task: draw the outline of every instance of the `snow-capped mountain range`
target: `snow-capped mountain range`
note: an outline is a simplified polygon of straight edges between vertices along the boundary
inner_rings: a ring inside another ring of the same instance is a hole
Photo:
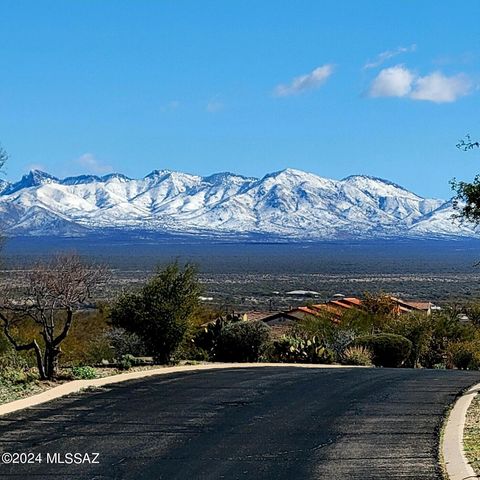
[[[79,235],[105,232],[112,229],[169,233],[190,233],[208,235],[239,235],[243,238],[256,234],[302,239],[343,239],[384,237],[424,237],[455,236],[470,237],[480,235],[480,229],[468,224],[461,224],[451,218],[454,213],[451,201],[423,198],[391,182],[370,176],[356,175],[340,180],[329,179],[294,169],[288,169],[265,175],[262,179],[244,177],[230,173],[219,173],[205,177],[167,170],[156,170],[141,179],[132,179],[120,174],[110,174],[102,177],[89,175],[60,179],[35,169],[15,183],[0,182],[0,219],[2,231],[10,235]]]

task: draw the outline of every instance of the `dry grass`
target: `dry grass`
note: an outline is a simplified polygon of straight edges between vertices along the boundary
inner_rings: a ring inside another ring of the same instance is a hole
[[[46,381],[34,380],[16,383],[10,382],[4,382],[0,381],[0,405],[34,395],[58,386],[73,379],[74,378],[69,378],[70,373],[68,369],[62,372],[62,378],[55,381]],[[161,368],[160,364],[159,365],[140,366],[133,367],[128,370],[122,370],[115,368],[96,368],[96,377],[101,378],[115,375],[123,373],[142,371]]]
[[[464,450],[468,460],[472,466],[477,475],[480,474],[480,395],[477,395],[473,400],[468,410],[464,432]]]
[[[16,384],[14,383],[8,383],[0,382],[0,404],[2,404],[10,402],[41,393],[44,391],[57,386],[64,382],[48,381],[42,381],[36,380],[34,381],[24,382]]]

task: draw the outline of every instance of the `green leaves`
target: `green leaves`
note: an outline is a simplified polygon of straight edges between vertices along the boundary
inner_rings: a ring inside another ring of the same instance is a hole
[[[144,341],[150,354],[156,357],[161,363],[168,363],[185,336],[189,322],[199,306],[199,297],[201,290],[196,270],[192,265],[187,264],[181,269],[176,261],[162,270],[158,270],[154,277],[145,284],[139,292],[126,294],[121,297],[113,307],[110,317],[113,324],[133,333],[138,334]]]
[[[461,218],[478,224],[480,221],[480,175],[476,175],[474,179],[471,183],[460,181],[453,179],[450,183],[453,189],[456,193],[453,203],[454,208],[459,212],[456,218]]]

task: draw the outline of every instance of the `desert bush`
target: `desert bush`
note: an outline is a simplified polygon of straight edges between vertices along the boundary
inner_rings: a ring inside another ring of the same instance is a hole
[[[362,346],[351,346],[344,350],[341,360],[343,364],[347,365],[368,366],[373,365],[372,358],[373,356],[371,351],[367,348]]]
[[[357,336],[356,332],[352,330],[342,328],[339,326],[330,339],[325,342],[325,344],[328,348],[334,352],[337,361],[341,361],[342,355],[346,348],[351,345]]]
[[[335,317],[328,311],[318,315],[307,315],[290,328],[290,335],[294,337],[309,338],[316,337],[325,341],[331,340],[338,328]]]
[[[216,361],[249,362],[254,362],[259,361],[267,345],[269,338],[269,327],[261,321],[239,321],[237,322],[230,322],[225,325],[221,329],[218,339],[215,346],[214,357]]]
[[[0,373],[7,368],[12,368],[25,369],[29,367],[28,363],[24,357],[14,350],[8,347],[0,356]]]
[[[135,333],[131,332],[119,327],[114,327],[104,332],[104,337],[111,347],[114,357],[118,359],[125,355],[144,356],[146,353],[145,345],[140,336]]]
[[[4,351],[4,353],[0,355],[0,383],[4,384],[18,384],[27,383],[31,381],[38,380],[39,377],[34,368],[30,367],[28,361],[21,355],[10,348]]]
[[[480,302],[476,301],[472,302],[467,303],[463,308],[462,307],[459,313],[461,313],[466,314],[472,323],[476,326],[480,326]]]
[[[110,329],[104,309],[92,309],[81,311],[76,313],[75,320],[71,328],[69,334],[63,343],[62,353],[60,357],[61,364],[64,366],[79,366],[99,363],[103,360],[113,360],[114,354],[109,342],[105,337],[105,333]]]
[[[357,338],[355,341],[355,346],[362,346],[367,348],[372,352],[373,358],[373,362],[376,366],[391,367],[399,367],[403,365],[409,356],[412,346],[412,342],[406,338],[402,336],[394,334],[381,333],[381,334],[370,335]]]
[[[365,292],[363,298],[363,305],[364,311],[372,323],[373,331],[380,332],[384,330],[391,320],[397,316],[396,309],[396,304],[390,295],[389,295],[381,291],[379,292]]]
[[[141,361],[134,356],[130,354],[125,354],[119,359],[118,364],[118,368],[121,370],[128,370],[135,366],[141,364]]]
[[[433,325],[432,318],[425,313],[413,313],[401,315],[391,320],[385,328],[384,333],[391,333],[403,336],[412,342],[412,347],[409,355],[404,366],[416,368],[421,366],[421,360],[429,351],[433,333]]]
[[[202,362],[209,361],[210,357],[209,352],[203,349],[199,348],[193,348],[190,350],[188,355],[184,355],[182,359],[184,359]]]
[[[350,309],[342,313],[338,326],[344,330],[350,331],[355,333],[355,336],[367,335],[372,333],[375,327],[375,321],[374,316],[365,311],[358,309]]]
[[[454,342],[449,345],[447,352],[447,360],[450,366],[463,370],[476,370],[480,369],[480,344],[475,341],[463,341],[461,342]]]
[[[97,373],[95,369],[93,367],[87,366],[74,366],[76,367],[72,367],[72,374],[75,379],[94,379],[97,377]]]
[[[207,355],[209,360],[215,360],[218,349],[220,339],[226,326],[235,323],[243,321],[238,315],[229,315],[217,317],[217,319],[198,329],[192,339],[191,345],[188,346],[198,353],[199,351],[199,355]]]
[[[168,363],[184,339],[189,325],[199,305],[199,297],[201,290],[195,268],[190,265],[180,268],[178,264],[174,263],[159,271],[139,292],[126,294],[119,298],[111,310],[110,317],[113,325],[124,329],[141,337],[146,347],[147,353],[153,355],[159,363]]]
[[[206,305],[200,304],[191,318],[192,333],[195,333],[196,329],[210,322],[214,322],[218,318],[222,317],[223,312],[215,308]]]
[[[27,383],[35,379],[38,379],[38,375],[31,374],[29,369],[20,369],[8,367],[1,372],[0,377],[0,382],[4,384],[15,384],[13,385]]]
[[[213,353],[206,350],[200,347],[195,344],[196,336],[192,338],[186,338],[178,348],[172,358],[173,363],[177,363],[182,360],[203,361],[208,361],[213,359]]]
[[[344,350],[359,336],[371,333],[374,328],[374,320],[373,315],[358,309],[352,309],[342,313],[340,318],[329,312],[325,312],[319,316],[308,316],[304,319],[300,321],[290,329],[288,336],[295,337],[299,337],[305,340],[311,339],[315,337],[321,342],[323,346],[334,353],[336,361],[341,361],[341,356]]]
[[[206,361],[210,360],[214,358],[215,343],[220,329],[214,327],[220,323],[224,323],[228,318],[228,321],[232,320],[232,316],[228,315],[226,319],[222,317],[220,312],[206,306],[200,305],[189,323],[183,340],[173,355],[173,359],[176,363],[181,360]],[[235,316],[235,320],[241,320]]]
[[[427,349],[420,354],[420,362],[424,367],[433,368],[437,365],[445,364],[449,364],[448,358],[450,346],[453,343],[474,340],[476,333],[476,328],[472,325],[465,325],[460,323],[456,317],[458,312],[454,309],[447,308],[442,312],[436,313],[429,317],[432,327],[430,343]]]
[[[228,324],[229,320],[219,317],[214,321],[205,326],[200,328],[193,337],[193,341],[195,348],[207,352],[209,359],[214,360],[217,349],[217,346],[223,330],[226,325]]]
[[[5,336],[3,332],[0,331],[0,357],[6,353],[12,350],[12,346],[11,344]]]
[[[272,343],[269,353],[269,359],[272,361],[298,363],[315,363],[330,364],[334,362],[335,357],[335,353],[327,347],[319,338],[314,336],[310,339],[306,339],[298,336],[290,336],[286,335]]]

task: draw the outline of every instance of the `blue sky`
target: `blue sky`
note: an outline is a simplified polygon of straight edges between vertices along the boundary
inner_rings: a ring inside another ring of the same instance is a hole
[[[424,196],[450,197],[449,180],[455,176],[467,180],[480,170],[480,152],[461,153],[454,145],[466,132],[480,138],[479,100],[480,70],[480,2],[464,1],[460,7],[447,0],[360,1],[177,0],[45,1],[1,0],[0,5],[0,141],[11,155],[6,174],[12,181],[31,168],[39,168],[59,176],[117,171],[139,178],[154,169],[169,168],[203,175],[225,170],[255,176],[290,166],[335,179],[352,174],[368,174],[388,178]]]

